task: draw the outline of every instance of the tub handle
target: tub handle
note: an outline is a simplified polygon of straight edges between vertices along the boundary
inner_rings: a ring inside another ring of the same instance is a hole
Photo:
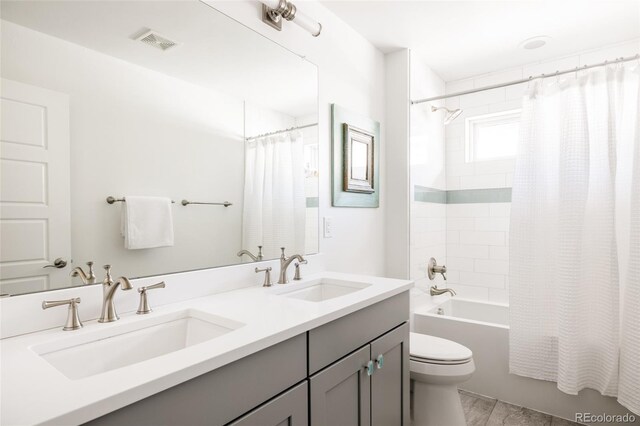
[[[446,280],[446,274],[447,270],[446,265],[438,265],[435,258],[431,257],[428,263],[427,270],[429,280],[434,280],[437,274],[441,274],[444,280]]]

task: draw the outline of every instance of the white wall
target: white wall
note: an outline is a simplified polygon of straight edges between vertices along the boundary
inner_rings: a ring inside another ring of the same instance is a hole
[[[386,152],[387,173],[384,177],[388,193],[387,197],[386,250],[386,272],[389,277],[407,279],[410,274],[410,225],[409,221],[410,213],[410,175],[407,165],[409,158],[410,110],[410,53],[409,49],[405,49],[385,55],[385,76],[386,106],[385,117],[387,125],[385,134],[386,138],[392,145]]]
[[[440,265],[447,263],[446,243],[446,204],[415,201],[415,187],[418,186],[446,191],[444,127],[441,114],[432,114],[430,110],[430,102],[411,106],[410,156],[410,278],[416,280],[416,286],[424,289],[433,284],[443,285],[443,279],[439,276],[431,283],[426,277],[426,269],[429,257],[434,257]],[[412,55],[411,60],[410,92],[413,100],[445,93],[445,82],[436,74],[417,56]],[[444,105],[444,101],[437,101],[432,104],[438,106]]]
[[[236,253],[240,246],[243,182],[243,107],[241,99],[232,98],[32,30],[4,21],[2,25],[2,77],[32,85],[68,94],[70,98],[72,247],[77,265],[93,259],[98,267],[110,262],[116,275],[140,276],[237,262]],[[173,207],[175,238],[175,247],[141,250],[125,250],[120,232],[120,202],[109,206],[104,199],[109,195],[120,197],[128,194],[166,196],[178,201]],[[183,207],[179,203],[183,198],[200,201],[231,201],[232,207],[199,208],[195,206]]]
[[[261,3],[254,1],[243,1],[239,2],[208,0],[207,2],[222,12],[318,65],[319,77],[319,98],[320,194],[320,216],[332,217],[333,229],[333,238],[320,240],[320,251],[326,254],[326,264],[328,270],[364,273],[374,275],[385,275],[385,217],[386,193],[384,177],[381,181],[380,207],[375,209],[363,208],[331,208],[331,168],[330,104],[334,103],[381,122],[382,145],[381,150],[381,172],[383,177],[386,169],[385,163],[384,92],[384,56],[366,40],[317,1],[300,2],[297,6],[300,10],[323,24],[323,33],[316,39],[292,23],[286,21],[281,33],[261,22]],[[265,82],[270,85],[279,82]]]

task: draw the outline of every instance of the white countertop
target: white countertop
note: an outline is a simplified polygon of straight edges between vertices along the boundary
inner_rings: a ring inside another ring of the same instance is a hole
[[[5,426],[43,424],[67,425],[84,423],[266,348],[353,312],[410,289],[413,285],[412,281],[328,272],[323,272],[285,286],[293,288],[318,278],[329,278],[370,283],[369,287],[337,298],[320,302],[311,302],[276,295],[284,286],[275,285],[270,288],[255,286],[157,307],[148,315],[125,314],[115,323],[101,324],[94,320],[86,322],[81,330],[66,332],[59,328],[8,338],[1,340],[0,423]],[[243,327],[209,341],[174,352],[114,370],[77,380],[69,379],[33,351],[30,347],[68,337],[72,333],[87,333],[181,310],[192,308],[243,323]]]

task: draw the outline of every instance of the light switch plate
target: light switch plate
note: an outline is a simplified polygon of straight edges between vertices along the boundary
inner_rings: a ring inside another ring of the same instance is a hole
[[[332,218],[330,217],[324,217],[323,220],[323,237],[326,238],[332,238]]]

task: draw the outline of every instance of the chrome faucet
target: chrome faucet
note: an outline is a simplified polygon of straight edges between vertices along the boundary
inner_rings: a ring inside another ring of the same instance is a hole
[[[435,258],[431,257],[428,263],[427,271],[428,277],[430,280],[434,280],[436,275],[436,274],[440,273],[445,281],[446,279],[447,281],[446,275],[447,269],[446,265],[440,265],[442,266],[437,265],[437,260],[436,262]]]
[[[255,262],[263,260],[262,247],[264,247],[260,245],[259,247],[258,245],[258,251],[257,255],[254,255],[249,251],[245,249],[240,250],[237,254],[238,257],[242,257],[242,255],[246,255],[248,256]]]
[[[280,270],[278,284],[285,284],[289,282],[287,275],[287,269],[291,263],[295,260],[297,260],[301,263],[306,263],[306,261],[300,254],[295,254],[287,258],[285,254],[285,247],[281,247],[282,253],[280,259]]]
[[[103,265],[106,272],[106,276],[102,283],[103,289],[103,303],[101,316],[98,321],[102,323],[117,321],[119,318],[117,315],[113,299],[116,291],[120,286],[124,290],[132,290],[132,285],[126,277],[120,277],[115,281],[112,279],[110,270],[112,265]]]
[[[456,295],[456,293],[453,289],[447,288],[440,289],[435,285],[431,287],[430,288],[430,294],[431,296],[435,296],[440,295],[446,293],[450,293],[452,297]]]
[[[96,277],[93,268],[94,261],[90,261],[85,264],[88,266],[88,273],[85,273],[81,266],[76,267],[71,270],[70,275],[71,277],[75,277],[79,276],[84,284],[92,284],[96,283]]]

